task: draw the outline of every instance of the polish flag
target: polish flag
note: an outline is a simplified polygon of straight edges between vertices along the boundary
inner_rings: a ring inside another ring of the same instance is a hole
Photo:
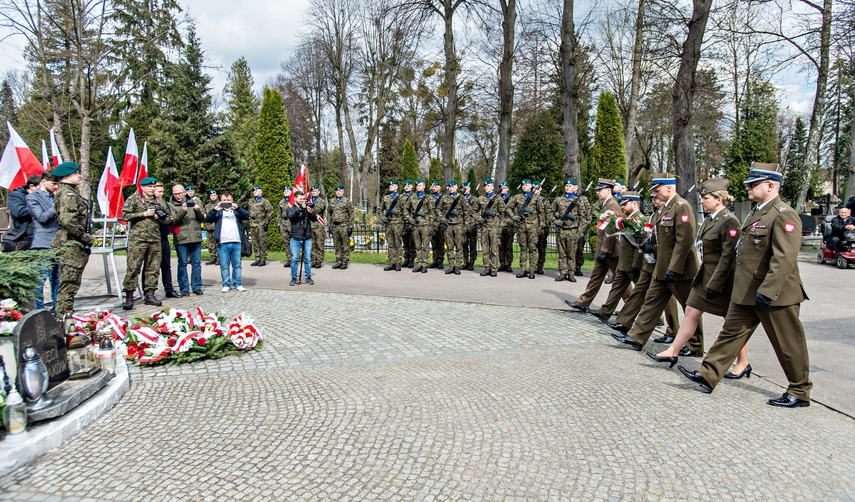
[[[133,129],[131,129],[129,134],[121,175],[119,179],[119,187],[122,188],[129,186],[135,185],[137,181],[138,155],[138,150]]]
[[[117,186],[119,175],[111,147],[109,147],[105,166],[100,179],[97,191],[97,198],[100,212],[104,217],[115,218],[121,215],[122,208],[124,204],[124,199],[121,188]]]
[[[42,154],[42,162],[43,170],[46,171],[50,168],[50,160],[48,156],[46,144],[45,140],[41,140]]]
[[[13,190],[26,184],[27,178],[32,175],[41,175],[44,171],[43,167],[21,137],[7,120],[7,126],[9,130],[9,140],[0,159],[0,186]]]
[[[53,167],[56,167],[63,162],[58,145],[56,141],[55,133],[53,128],[50,129],[51,153]]]
[[[136,181],[137,191],[141,193],[141,187],[139,183],[142,179],[148,178],[147,166],[148,162],[147,155],[147,143],[145,141],[142,155],[139,162],[138,176]]]
[[[308,196],[308,164],[304,162],[301,165],[300,170],[297,177],[293,187],[295,191],[300,190]],[[295,196],[293,192],[289,200],[289,204],[294,205]]]

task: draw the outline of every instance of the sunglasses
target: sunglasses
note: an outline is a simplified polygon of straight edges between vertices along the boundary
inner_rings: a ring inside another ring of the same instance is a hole
[[[769,181],[767,180],[762,180],[753,182],[747,184],[747,188],[748,188],[752,189],[761,184],[766,183]]]

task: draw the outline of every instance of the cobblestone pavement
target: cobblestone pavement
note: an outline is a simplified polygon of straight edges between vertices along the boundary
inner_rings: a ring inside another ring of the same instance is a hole
[[[764,401],[783,392],[777,384],[762,378],[723,383],[712,395],[702,394],[676,372],[655,366],[635,351],[618,348],[599,322],[558,310],[318,292],[251,289],[244,293],[213,294],[174,301],[169,305],[251,312],[266,332],[265,345],[251,353],[176,367],[132,368],[132,387],[119,404],[88,428],[36,462],[0,479],[0,497],[21,500],[470,500],[771,500],[855,500],[855,420],[817,404],[797,411],[772,408]]]

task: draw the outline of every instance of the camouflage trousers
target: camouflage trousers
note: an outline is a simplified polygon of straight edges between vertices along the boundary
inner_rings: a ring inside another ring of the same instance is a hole
[[[455,224],[453,225],[448,225],[445,231],[445,242],[448,248],[448,258],[449,266],[462,267],[463,265],[463,253],[462,255],[465,226],[461,224]]]
[[[581,270],[584,264],[584,252],[586,241],[586,234],[580,230],[580,235],[577,236],[577,242],[575,254],[575,262],[576,266],[575,270]]]
[[[499,248],[502,230],[501,226],[483,226],[481,230],[482,257],[485,270],[497,270],[499,266]]]
[[[445,232],[446,226],[439,224],[437,224],[431,227],[431,239],[432,259],[432,263],[437,264],[440,268],[444,266],[445,254]]]
[[[282,239],[285,244],[285,250],[286,262],[290,263],[291,259],[290,244],[291,234],[291,230],[290,226],[284,229],[280,228],[280,235]]]
[[[206,243],[209,254],[209,260],[217,260],[218,258],[217,244],[214,237],[213,228],[209,229],[211,230],[206,230]]]
[[[403,229],[401,222],[391,222],[386,225],[385,233],[388,255],[389,264],[396,264],[400,265],[402,260],[403,252],[401,236]]]
[[[509,225],[503,225],[501,229],[501,233],[499,251],[499,266],[511,267],[513,260],[513,249],[514,235],[515,231],[513,226]]]
[[[59,285],[55,309],[57,319],[63,317],[63,315],[73,313],[74,299],[80,287],[83,271],[89,259],[89,250],[75,244],[67,244],[59,250],[58,258],[59,264]]]
[[[559,263],[559,273],[563,275],[572,275],[576,269],[576,261],[575,259],[578,240],[578,232],[575,230],[559,230],[557,234],[557,243]]]
[[[477,252],[478,230],[476,225],[465,224],[463,233],[464,237],[462,248],[462,257],[464,264],[474,264],[477,259]]]
[[[517,227],[517,243],[520,249],[520,258],[519,262],[522,270],[532,272],[536,270],[537,252],[537,244],[539,228],[533,226],[529,228],[523,227]]]
[[[268,252],[267,239],[267,230],[266,225],[262,226],[251,226],[250,231],[250,235],[256,260],[262,261],[266,260]]]
[[[348,264],[351,251],[350,242],[350,237],[348,234],[349,227],[346,225],[335,225],[332,227],[333,241],[335,250],[336,264]]]
[[[546,254],[548,237],[549,232],[549,228],[543,228],[538,236],[537,245],[537,270],[542,270],[545,263]]]
[[[161,245],[160,241],[154,242],[135,242],[131,241],[128,245],[127,254],[127,268],[122,287],[123,291],[128,292],[136,290],[141,270],[143,274],[143,290],[146,291],[156,290],[158,286],[158,280],[162,258]]]
[[[430,247],[432,234],[430,225],[418,225],[413,228],[413,238],[416,252],[414,260],[414,265],[417,266],[427,267],[429,265],[430,255]]]
[[[318,264],[324,262],[326,232],[324,225],[312,223],[312,239],[313,241],[312,246],[311,259],[313,264]]]
[[[416,258],[416,252],[417,254],[415,239],[416,230],[410,224],[404,226],[404,231],[402,236],[404,252],[403,261],[406,263],[414,262]]]

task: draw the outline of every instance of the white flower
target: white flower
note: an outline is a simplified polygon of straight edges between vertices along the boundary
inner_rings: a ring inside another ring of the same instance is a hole
[[[0,333],[13,333],[13,331],[16,325],[17,325],[17,321],[0,321]]]
[[[0,306],[3,310],[10,311],[16,309],[18,305],[14,300],[10,298],[7,298],[0,301]]]

